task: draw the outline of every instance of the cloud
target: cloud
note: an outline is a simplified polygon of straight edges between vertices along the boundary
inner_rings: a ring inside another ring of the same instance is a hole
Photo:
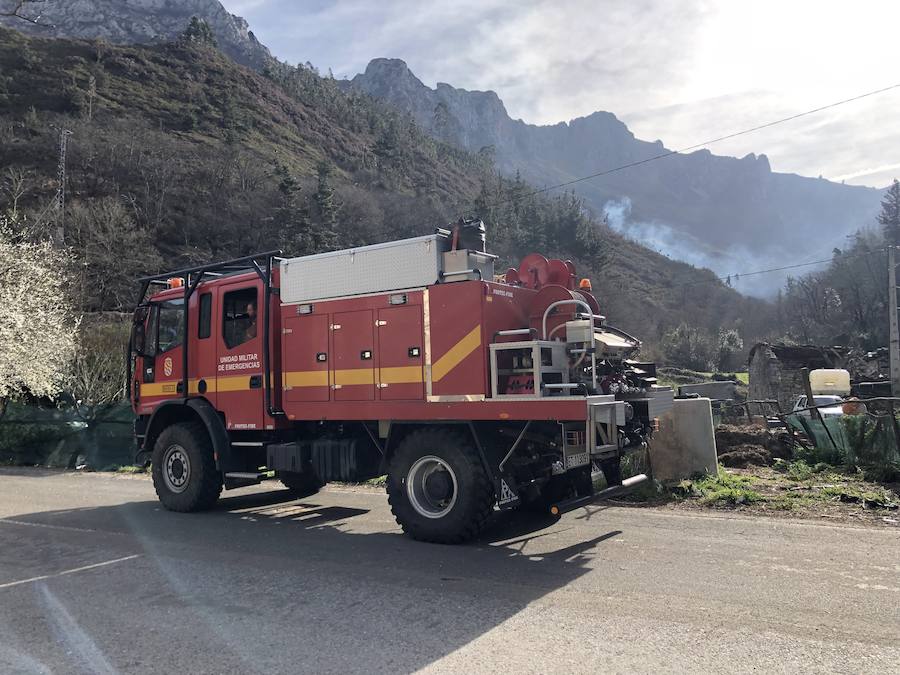
[[[440,80],[465,89],[492,89],[497,91],[511,115],[532,123],[556,123],[603,109],[617,114],[641,139],[661,139],[670,147],[681,147],[891,84],[885,64],[893,63],[900,4],[855,0],[852,12],[839,3],[817,3],[813,12],[806,3],[759,0],[753,3],[723,3],[704,0],[520,0],[439,0],[343,1],[223,0],[228,10],[246,16],[257,36],[281,58],[294,62],[311,62],[341,78],[362,71],[371,57],[402,57],[421,80],[432,87]],[[766,153],[775,170],[883,186],[889,182],[900,147],[900,128],[894,121],[900,90],[711,147],[716,154]],[[872,166],[889,168],[873,174],[866,172]]]

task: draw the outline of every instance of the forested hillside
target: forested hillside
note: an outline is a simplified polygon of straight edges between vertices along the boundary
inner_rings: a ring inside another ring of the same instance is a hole
[[[531,249],[574,259],[593,281],[610,320],[654,344],[663,332],[685,321],[712,335],[722,326],[738,326],[746,341],[767,333],[771,315],[767,304],[744,298],[716,280],[712,273],[669,260],[617,235],[591,218],[573,195],[527,197],[532,188],[520,181],[497,178],[491,155],[473,155],[427,137],[412,120],[361,93],[343,92],[332,79],[320,77],[312,68],[272,63],[260,74],[234,63],[204,39],[185,39],[173,44],[135,47],[112,46],[102,42],[34,39],[0,28],[0,211],[10,216],[27,238],[55,234],[80,258],[82,304],[85,310],[127,309],[133,301],[135,276],[181,265],[279,247],[294,255],[425,233],[465,215],[480,215],[487,222],[489,247],[512,264]],[[52,207],[57,187],[58,129],[70,129],[65,220]]]

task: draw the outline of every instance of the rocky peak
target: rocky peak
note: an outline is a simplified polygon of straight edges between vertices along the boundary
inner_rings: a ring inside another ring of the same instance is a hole
[[[41,3],[42,27],[8,17],[0,17],[0,24],[40,37],[62,37],[88,39],[100,38],[116,44],[135,44],[174,40],[181,34],[193,15],[209,23],[222,51],[241,64],[260,69],[271,57],[270,52],[255,37],[244,19],[230,14],[218,0],[67,0],[63,2]]]

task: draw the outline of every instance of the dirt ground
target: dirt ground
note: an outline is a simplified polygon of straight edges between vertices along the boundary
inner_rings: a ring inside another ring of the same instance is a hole
[[[763,426],[721,424],[715,431],[720,465],[719,475],[702,477],[646,492],[635,500],[661,507],[680,510],[714,509],[719,511],[730,510],[747,514],[820,520],[824,522],[900,527],[900,483],[873,481],[872,473],[851,467],[835,466],[815,460],[793,448],[783,432],[771,431]]]
[[[862,524],[900,528],[900,485],[875,483],[865,480],[859,475],[828,469],[806,475],[804,469],[799,476],[769,467],[752,466],[747,468],[722,469],[720,476],[702,481],[682,481],[660,505],[669,508],[683,510],[730,510],[751,515],[813,519],[833,523]]]

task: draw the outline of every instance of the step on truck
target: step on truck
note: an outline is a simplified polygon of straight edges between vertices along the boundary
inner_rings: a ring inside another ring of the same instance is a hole
[[[494,274],[496,257],[486,252],[482,221],[466,220],[427,236],[296,258],[272,251],[142,279],[130,340],[129,383],[139,463],[151,465],[154,487],[165,508],[185,513],[212,507],[222,491],[278,478],[296,497],[310,496],[328,481],[362,481],[386,474],[390,508],[405,533],[424,542],[457,543],[477,536],[494,510],[525,507],[557,515],[604,497],[628,491],[647,479],[646,473],[623,479],[621,461],[630,452],[646,452],[657,418],[672,407],[672,389],[657,385],[654,365],[634,360],[641,342],[608,323],[587,279],[578,280],[573,263],[532,254],[504,273]]]

